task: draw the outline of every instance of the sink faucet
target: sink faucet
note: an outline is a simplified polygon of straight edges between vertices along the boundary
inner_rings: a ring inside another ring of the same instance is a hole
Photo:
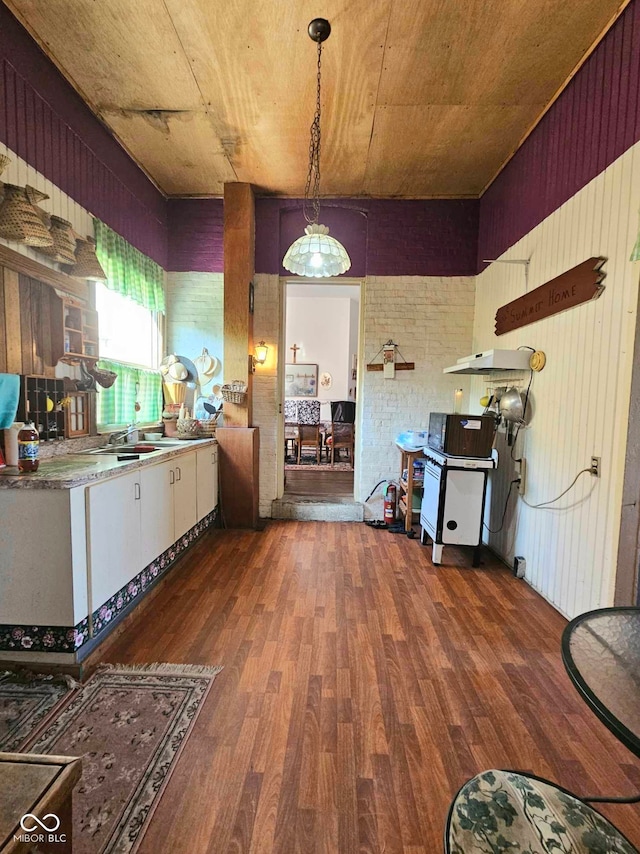
[[[138,442],[138,430],[134,424],[130,424],[126,429],[114,432],[109,436],[108,445],[117,445],[126,443],[130,441],[134,442]]]

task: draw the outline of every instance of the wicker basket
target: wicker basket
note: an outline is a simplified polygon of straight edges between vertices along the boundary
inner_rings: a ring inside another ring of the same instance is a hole
[[[245,402],[247,394],[247,385],[239,380],[234,380],[233,382],[222,386],[221,392],[224,402],[233,403],[239,405],[243,405]]]
[[[53,247],[41,249],[42,253],[60,263],[71,265],[75,264],[75,252],[76,240],[73,232],[71,223],[59,217],[51,215],[50,232],[53,242]]]
[[[210,420],[200,421],[198,432],[199,436],[209,438],[215,437],[216,433],[216,429],[217,425],[216,420],[212,419]]]
[[[107,282],[107,277],[98,260],[96,253],[96,241],[88,235],[86,239],[81,238],[77,238],[75,252],[75,263],[68,273],[73,277],[92,281]]]
[[[178,439],[193,439],[198,438],[199,424],[198,419],[186,418],[182,419],[178,418],[176,423]]]
[[[26,189],[16,185],[4,184],[4,196],[0,209],[0,237],[8,240],[17,241],[36,248],[53,247],[53,239],[43,222],[38,209],[28,200]]]

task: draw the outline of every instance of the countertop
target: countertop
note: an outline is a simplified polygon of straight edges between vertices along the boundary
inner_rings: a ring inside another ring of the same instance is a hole
[[[66,454],[40,461],[37,473],[19,473],[16,467],[0,468],[0,489],[18,488],[23,489],[69,489],[164,461],[181,455],[190,450],[217,444],[216,439],[208,439],[183,440],[176,444],[163,446],[163,442],[151,443],[162,450],[157,452],[141,454],[139,459],[133,460],[118,461],[116,455],[98,455],[87,453]],[[125,451],[128,446],[122,446]]]

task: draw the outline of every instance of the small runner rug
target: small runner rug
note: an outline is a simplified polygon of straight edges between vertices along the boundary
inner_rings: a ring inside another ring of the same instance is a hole
[[[329,461],[317,464],[315,457],[311,458],[302,457],[301,464],[285,461],[285,470],[299,471],[303,470],[307,470],[321,471],[329,473],[338,471],[345,472],[352,472],[353,468],[350,462],[340,462],[336,461],[332,467]]]
[[[21,746],[71,689],[76,684],[73,680],[64,677],[35,675],[27,671],[17,673],[6,671],[0,673],[0,752],[18,752]]]
[[[133,854],[137,849],[214,680],[221,668],[165,664],[142,666],[103,665],[85,684],[69,692],[21,747],[19,752],[40,753],[83,757],[82,776],[74,792],[73,809],[73,854]]]

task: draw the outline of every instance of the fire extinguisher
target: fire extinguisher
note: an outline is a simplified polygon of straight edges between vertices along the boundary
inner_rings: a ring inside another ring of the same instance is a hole
[[[391,483],[387,485],[384,500],[384,520],[387,524],[395,522],[396,516],[396,511],[397,489],[395,484]]]

